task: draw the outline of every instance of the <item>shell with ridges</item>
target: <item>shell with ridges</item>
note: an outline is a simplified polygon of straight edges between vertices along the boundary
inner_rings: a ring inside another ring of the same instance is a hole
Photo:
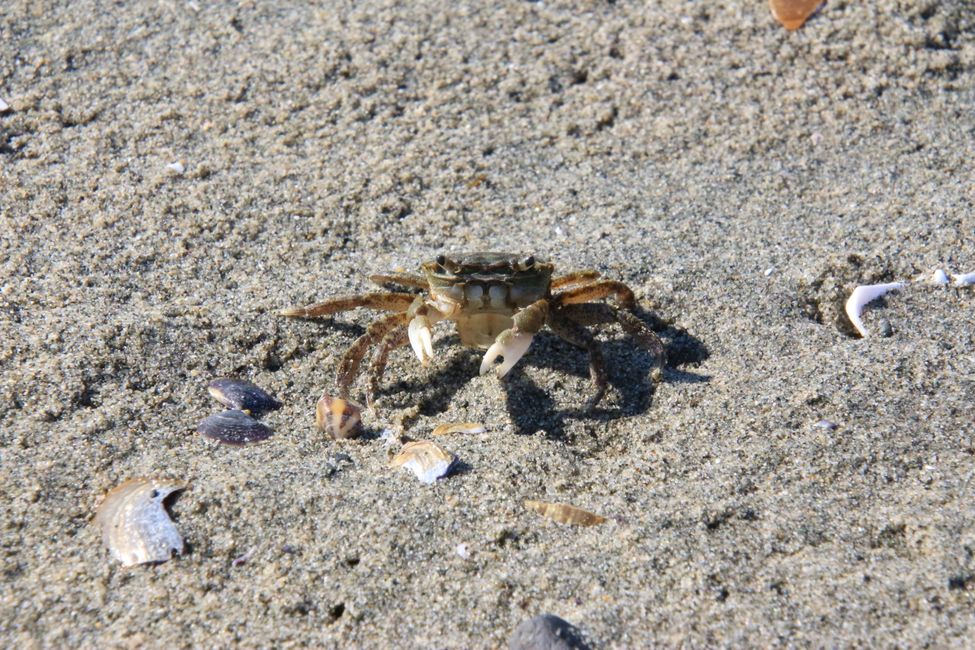
[[[329,434],[335,440],[355,438],[359,436],[362,430],[361,419],[361,408],[353,402],[341,398],[323,394],[316,406],[316,424],[317,428]]]
[[[229,409],[236,409],[252,414],[259,415],[265,412],[281,408],[282,404],[268,393],[253,383],[245,380],[226,378],[218,378],[208,384],[208,393]]]
[[[587,526],[597,525],[605,522],[606,518],[583,509],[567,504],[554,503],[526,500],[524,503],[525,507],[534,511],[545,517],[560,523],[572,525]]]
[[[204,436],[229,445],[242,445],[262,441],[273,435],[273,430],[241,411],[234,409],[230,409],[210,416],[198,424],[197,431]]]
[[[183,540],[165,509],[163,502],[171,493],[186,488],[184,483],[167,479],[137,478],[122,483],[108,492],[98,509],[94,523],[101,528],[103,541],[110,550],[112,555],[126,566],[152,562],[162,562],[170,559],[174,550],[178,555],[183,549]]]
[[[453,455],[447,452],[431,441],[407,442],[389,464],[393,467],[404,467],[413,471],[419,480],[424,483],[430,484],[446,474],[455,459]]]

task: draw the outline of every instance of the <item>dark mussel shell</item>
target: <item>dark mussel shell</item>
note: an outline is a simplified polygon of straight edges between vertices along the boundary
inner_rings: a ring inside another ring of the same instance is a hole
[[[208,383],[208,392],[223,405],[231,409],[237,409],[255,415],[259,415],[263,413],[281,408],[282,403],[277,400],[261,388],[249,381],[229,378],[218,378]]]
[[[241,410],[231,409],[212,415],[199,423],[197,430],[200,434],[225,444],[234,445],[243,445],[262,441],[273,435],[273,430],[248,415]]]

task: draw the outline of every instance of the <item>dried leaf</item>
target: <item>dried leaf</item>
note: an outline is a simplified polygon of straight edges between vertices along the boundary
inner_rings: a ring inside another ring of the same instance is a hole
[[[591,526],[601,524],[607,520],[603,517],[572,505],[526,500],[523,505],[547,518],[551,519],[559,523],[582,526]]]

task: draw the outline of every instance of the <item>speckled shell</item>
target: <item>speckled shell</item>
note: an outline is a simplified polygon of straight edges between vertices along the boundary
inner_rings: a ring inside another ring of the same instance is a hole
[[[281,403],[261,388],[249,381],[229,378],[218,378],[208,384],[208,391],[215,399],[228,408],[244,411],[250,414],[258,415],[282,407]]]
[[[248,415],[240,410],[232,409],[215,414],[200,422],[197,429],[200,434],[228,445],[243,445],[262,441],[273,435],[273,430]]]
[[[559,523],[582,526],[591,526],[600,524],[606,521],[604,517],[571,505],[527,500],[524,503],[525,507]]]
[[[361,408],[353,402],[340,398],[324,394],[319,400],[316,406],[316,426],[335,440],[357,438],[362,432],[361,419]]]
[[[173,492],[184,489],[185,483],[165,479],[137,478],[125,482],[108,492],[98,509],[95,522],[101,529],[103,541],[113,556],[126,566],[152,562],[162,562],[170,559],[174,550],[178,555],[183,549],[183,540],[166,512],[163,502]]]

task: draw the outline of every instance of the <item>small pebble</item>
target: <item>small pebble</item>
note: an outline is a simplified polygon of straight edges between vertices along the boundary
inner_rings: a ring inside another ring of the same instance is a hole
[[[815,427],[830,431],[834,431],[838,428],[837,424],[827,419],[823,419],[818,422],[814,425]]]
[[[577,628],[563,619],[551,614],[543,614],[522,622],[510,636],[508,646],[510,650],[588,650],[589,646],[585,642]]]

